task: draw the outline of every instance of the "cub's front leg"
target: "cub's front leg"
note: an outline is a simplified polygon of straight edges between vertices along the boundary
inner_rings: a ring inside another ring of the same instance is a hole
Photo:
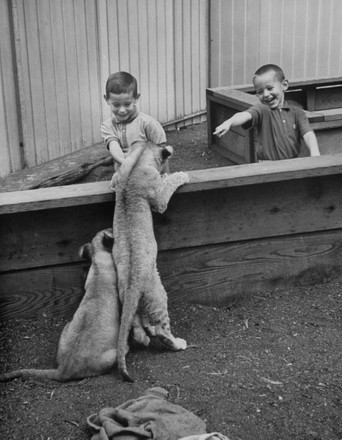
[[[153,208],[156,212],[163,213],[166,209],[169,201],[174,192],[178,189],[177,188],[189,182],[189,177],[187,173],[183,172],[175,172],[161,179],[161,183],[155,194],[155,198],[152,204]]]

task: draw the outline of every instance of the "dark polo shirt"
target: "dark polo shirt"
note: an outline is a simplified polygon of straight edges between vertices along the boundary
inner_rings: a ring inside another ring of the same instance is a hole
[[[254,105],[247,110],[252,116],[252,120],[242,126],[246,129],[253,127],[257,127],[258,136],[257,159],[262,160],[277,160],[288,159],[297,157],[300,151],[301,138],[306,133],[312,130],[304,111],[300,107],[289,105],[286,101],[282,108],[272,109],[262,103]]]

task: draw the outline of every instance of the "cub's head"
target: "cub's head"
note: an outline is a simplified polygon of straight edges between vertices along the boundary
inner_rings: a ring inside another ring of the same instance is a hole
[[[87,243],[80,248],[79,253],[79,257],[92,261],[96,253],[102,252],[106,252],[111,254],[114,241],[112,229],[108,228],[97,233],[90,243]]]
[[[164,147],[157,147],[161,150],[160,153],[161,158],[160,169],[159,168],[160,173],[163,173],[168,172],[168,168],[167,163],[169,158],[172,156],[173,152],[173,147],[171,146],[166,146]]]
[[[119,183],[122,187],[126,185],[126,181],[129,177],[138,167],[154,166],[160,173],[164,173],[168,171],[167,163],[169,158],[173,153],[173,148],[170,146],[158,145],[151,142],[146,142],[136,141],[131,145],[125,160],[119,168],[116,179],[116,187]]]

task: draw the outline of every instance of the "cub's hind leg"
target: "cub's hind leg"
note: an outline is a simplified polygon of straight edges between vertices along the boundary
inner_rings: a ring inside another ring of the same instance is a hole
[[[184,339],[174,337],[171,332],[170,321],[168,313],[167,300],[167,294],[162,284],[157,269],[153,276],[153,284],[151,287],[150,295],[144,297],[144,302],[145,310],[147,311],[151,322],[153,323],[156,337],[157,336],[164,346],[173,351],[183,350],[186,349],[187,344]]]
[[[142,320],[140,317],[140,313],[137,313],[134,318],[132,324],[133,338],[136,343],[143,345],[147,347],[150,343],[150,339],[148,335],[147,335],[143,325]]]

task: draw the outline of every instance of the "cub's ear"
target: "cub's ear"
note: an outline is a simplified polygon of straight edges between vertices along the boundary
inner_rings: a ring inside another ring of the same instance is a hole
[[[104,230],[104,234],[103,237],[102,242],[104,246],[107,250],[111,251],[114,243],[113,231],[111,228],[109,229]]]
[[[165,146],[162,150],[162,159],[164,160],[171,156],[173,153],[173,147],[171,146]]]
[[[88,243],[84,245],[79,249],[79,256],[82,258],[89,260],[91,260],[91,258],[92,252],[91,254],[92,247],[91,243]]]

